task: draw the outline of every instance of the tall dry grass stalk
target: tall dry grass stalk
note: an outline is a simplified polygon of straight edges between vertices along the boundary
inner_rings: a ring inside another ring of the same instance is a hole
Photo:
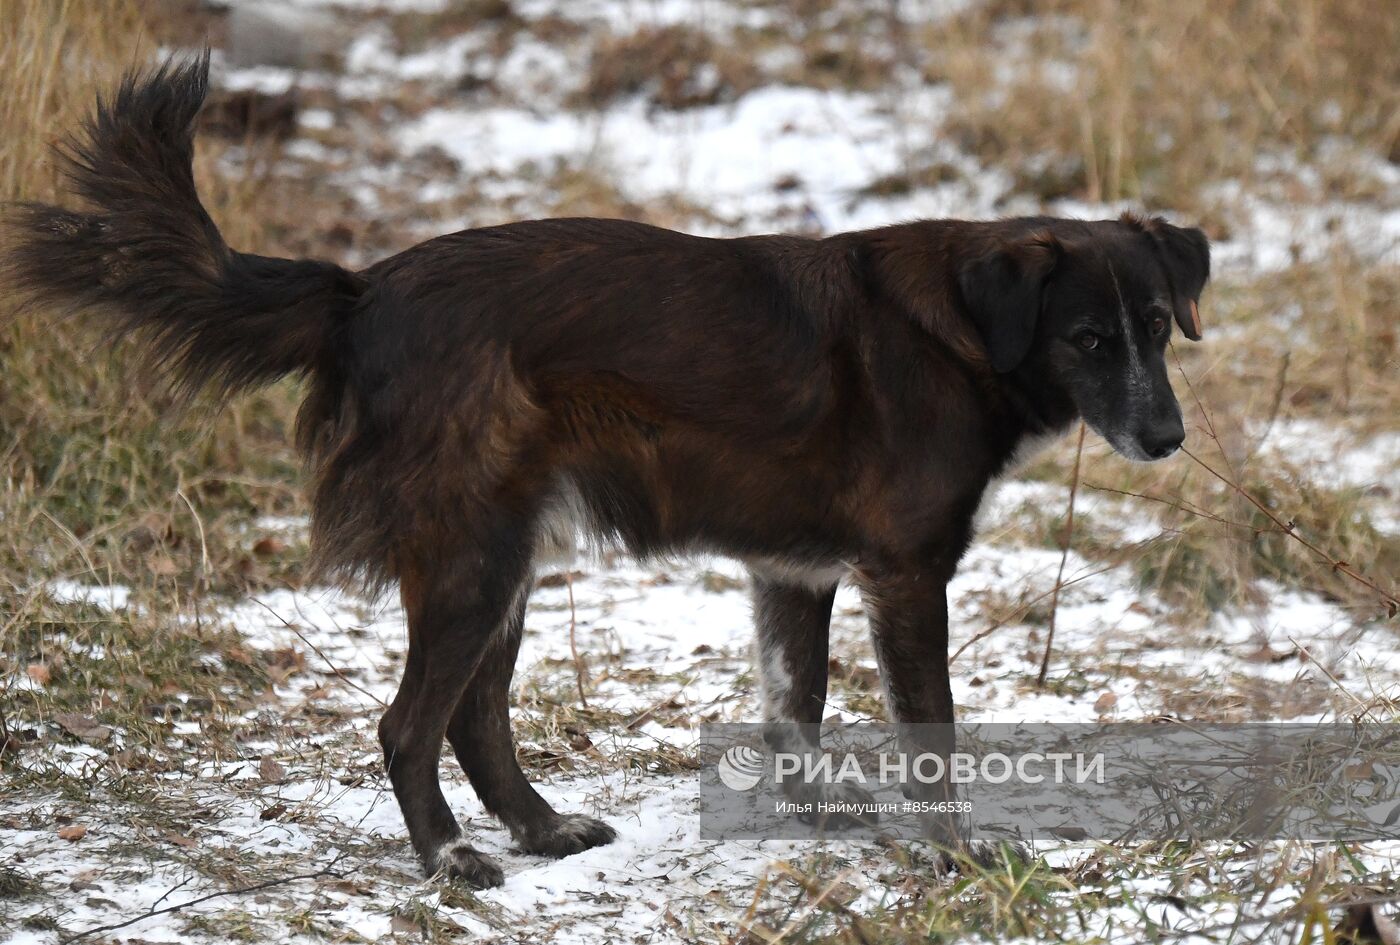
[[[955,127],[984,157],[1016,166],[1025,184],[1055,197],[1070,192],[1094,200],[1140,199],[1166,207],[1192,200],[1201,184],[1229,177],[1248,178],[1261,151],[1276,151],[1312,158],[1328,139],[1341,138],[1391,157],[1400,150],[1400,15],[1391,5],[1363,0],[1245,0],[1225,4],[1210,0],[1049,0],[1031,5],[1021,0],[995,0],[975,7],[951,25],[932,26],[925,39],[940,56],[935,68],[956,87]],[[1017,19],[1028,12],[1038,17],[1033,30]]]
[[[247,572],[266,572],[266,565],[247,561],[236,534],[225,525],[261,511],[290,511],[296,506],[296,464],[286,445],[286,430],[294,410],[288,388],[245,399],[198,433],[168,416],[166,399],[154,379],[133,375],[92,326],[63,320],[39,307],[22,307],[0,286],[0,528],[0,601],[10,594],[21,596],[44,577],[65,576],[167,589],[234,582]],[[135,0],[0,0],[0,199],[68,202],[51,148],[79,126],[100,91],[110,91],[124,71],[147,62],[160,40],[146,19],[154,9]],[[235,239],[255,240],[260,229],[248,197],[256,183],[225,181],[211,171],[209,154],[203,153],[197,168],[211,212]],[[210,520],[196,522],[194,508]]]
[[[90,107],[97,89],[109,86],[131,62],[139,61],[150,41],[137,4],[131,0],[0,0],[0,105],[0,199],[50,199],[57,193],[58,175],[49,153],[58,128],[71,128]]]

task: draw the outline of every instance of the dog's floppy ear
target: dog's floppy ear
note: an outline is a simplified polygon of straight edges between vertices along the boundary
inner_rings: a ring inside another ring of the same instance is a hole
[[[1201,341],[1202,327],[1197,302],[1210,276],[1210,255],[1208,239],[1200,229],[1174,226],[1158,216],[1144,221],[1126,214],[1124,220],[1148,233],[1156,243],[1172,284],[1174,319],[1185,336],[1192,341]]]
[[[958,275],[960,291],[967,310],[987,350],[992,367],[999,373],[1009,373],[1025,359],[1033,341],[1046,281],[1060,259],[1063,249],[1052,234],[1043,232],[1005,245],[965,264]]]

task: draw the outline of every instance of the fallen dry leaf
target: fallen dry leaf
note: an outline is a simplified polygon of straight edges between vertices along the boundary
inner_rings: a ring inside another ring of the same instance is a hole
[[[1344,767],[1344,775],[1347,780],[1369,780],[1375,775],[1374,763],[1370,761],[1366,761]]]
[[[1106,692],[1098,697],[1093,707],[1096,712],[1100,714],[1106,713],[1112,710],[1116,707],[1118,700],[1115,694],[1111,692]]]
[[[252,549],[254,554],[260,557],[267,557],[283,553],[287,547],[286,543],[282,540],[276,537],[269,536],[259,540],[254,544]]]
[[[1268,643],[1264,643],[1256,650],[1246,654],[1243,658],[1247,661],[1264,664],[1285,662],[1297,658],[1299,650],[1295,649],[1289,650],[1274,650]]]
[[[539,578],[537,586],[543,588],[558,588],[565,587],[572,580],[576,580],[586,576],[582,571],[571,571],[569,572],[557,572],[545,575]]]
[[[400,915],[396,915],[391,918],[391,931],[397,933],[420,934],[424,931],[419,924],[411,919]]]
[[[100,876],[100,871],[96,869],[88,869],[77,873],[70,881],[70,888],[74,891],[101,891],[101,887],[96,881]]]
[[[367,885],[346,879],[337,879],[333,880],[323,880],[318,885],[323,889],[348,895],[369,896],[374,894],[374,890]]]
[[[66,731],[83,741],[96,744],[107,741],[112,736],[112,729],[93,720],[79,713],[58,713],[53,718],[58,725]]]
[[[41,662],[37,662],[28,665],[26,669],[26,674],[32,681],[41,686],[47,686],[51,680],[51,672],[50,667],[46,664]]]
[[[304,670],[306,666],[305,656],[298,650],[292,647],[278,649],[264,654],[268,662],[267,671],[276,683],[283,683],[291,676]]]
[[[168,577],[176,575],[178,571],[176,564],[169,556],[162,553],[153,553],[148,555],[146,561],[148,569],[152,574],[158,577]]]
[[[75,842],[84,838],[87,832],[86,826],[74,824],[60,828],[57,832],[58,837],[66,841]]]
[[[260,761],[258,770],[260,776],[263,781],[274,784],[282,784],[286,778],[286,769],[270,755],[264,755]]]

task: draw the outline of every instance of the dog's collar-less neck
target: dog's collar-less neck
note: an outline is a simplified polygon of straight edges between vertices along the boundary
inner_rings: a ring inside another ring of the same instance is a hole
[[[1065,433],[1079,416],[1069,400],[1057,391],[1048,391],[1043,385],[1023,376],[1017,371],[999,377],[1001,391],[1005,398],[1008,414],[1018,425],[1012,448],[1028,437],[1042,437]]]

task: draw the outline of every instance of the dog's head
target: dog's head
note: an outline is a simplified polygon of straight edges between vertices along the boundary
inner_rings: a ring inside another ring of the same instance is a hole
[[[1153,461],[1173,454],[1185,439],[1181,411],[1168,379],[1164,354],[1173,323],[1192,341],[1202,337],[1197,302],[1209,275],[1209,245],[1202,231],[1125,215],[1121,220],[1096,222],[1048,221],[968,262],[959,273],[961,296],[997,373],[1017,375],[1034,397],[1037,390],[1048,399],[1067,399],[1082,418],[1121,454],[1133,460]]]

